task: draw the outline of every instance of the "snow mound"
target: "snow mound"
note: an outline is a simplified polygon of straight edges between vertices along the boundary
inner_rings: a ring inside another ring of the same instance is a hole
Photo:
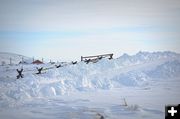
[[[35,66],[31,64],[27,65],[24,65],[24,78],[16,80],[16,70],[19,66],[14,65],[10,67],[13,70],[3,70],[3,65],[0,70],[0,105],[13,104],[8,102],[18,101],[22,101],[26,99],[38,97],[51,97],[61,95],[68,94],[75,91],[88,91],[105,90],[109,90],[113,88],[130,87],[142,87],[150,85],[150,80],[154,78],[161,78],[165,79],[173,77],[180,77],[179,73],[180,71],[180,55],[172,52],[157,52],[153,53],[145,52],[140,52],[135,55],[131,56],[125,54],[118,58],[113,60],[103,59],[96,63],[91,63],[87,64],[83,62],[79,62],[79,63],[75,65],[69,64],[66,66],[58,68],[54,68],[44,71],[44,73],[39,75],[35,74],[34,69],[35,71]],[[43,67],[52,67],[55,65],[48,64],[44,64]]]
[[[144,86],[148,84],[148,80],[149,78],[145,73],[138,71],[140,72],[135,71],[131,71],[129,72],[120,74],[112,78],[112,79],[114,82],[115,80],[114,85],[122,84],[121,85],[134,87],[139,86]],[[117,87],[119,87],[118,85]]]

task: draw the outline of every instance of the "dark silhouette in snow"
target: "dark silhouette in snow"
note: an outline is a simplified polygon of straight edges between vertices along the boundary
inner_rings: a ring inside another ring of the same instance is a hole
[[[61,64],[59,65],[55,65],[56,68],[58,68],[62,67]]]
[[[74,62],[72,61],[73,66],[75,64],[77,64],[77,61]]]
[[[17,79],[22,78],[23,78],[23,74],[22,73],[23,69],[20,70],[16,69],[17,73],[18,71]]]
[[[113,59],[113,54],[111,54],[109,60]]]
[[[104,116],[99,113],[97,113],[97,115],[99,118],[97,119],[105,119]]]
[[[92,60],[90,59],[85,59],[84,63],[85,61],[86,63],[87,64]]]
[[[99,59],[100,60],[104,57],[101,56],[97,58]]]
[[[41,74],[41,72],[43,69],[43,67],[40,68],[36,67],[36,68],[38,71],[39,72],[35,74]]]

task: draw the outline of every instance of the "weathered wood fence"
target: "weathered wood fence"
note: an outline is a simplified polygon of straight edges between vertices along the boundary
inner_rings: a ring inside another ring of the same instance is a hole
[[[113,59],[113,54],[112,53],[110,54],[97,55],[93,56],[83,56],[85,57],[81,56],[81,61],[83,61],[87,64],[90,62],[96,63],[97,62],[103,58]],[[34,74],[42,74],[42,70],[43,71],[51,69],[63,67],[69,65],[67,64],[71,65],[70,64],[74,65],[78,63],[77,61],[73,61],[69,63],[64,65],[62,64],[52,66],[47,68],[41,67],[40,68],[36,67],[37,72]],[[24,71],[22,67],[19,71],[19,69],[16,69],[17,73],[18,73],[17,78],[17,79],[25,77],[23,75],[23,72],[34,71],[32,70],[28,70]]]
[[[88,56],[81,56],[81,61],[83,61],[87,63],[88,64],[90,62],[96,63],[97,62],[101,59],[104,58],[113,59],[113,54],[112,53],[110,54],[104,54],[100,55]]]

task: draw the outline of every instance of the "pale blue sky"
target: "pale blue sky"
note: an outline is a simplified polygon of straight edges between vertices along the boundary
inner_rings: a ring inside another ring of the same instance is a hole
[[[115,53],[117,56],[126,53],[133,54],[139,51],[166,51],[168,50],[180,53],[179,43],[180,44],[180,0],[110,0],[48,0],[0,0],[0,52],[12,52],[32,57],[33,56],[40,58],[41,57],[55,59],[80,59],[80,55],[89,55],[105,53]]]

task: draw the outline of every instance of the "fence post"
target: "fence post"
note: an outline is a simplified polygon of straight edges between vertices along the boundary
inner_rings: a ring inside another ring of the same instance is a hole
[[[60,63],[59,65],[55,65],[56,68],[62,67]]]
[[[22,63],[24,63],[24,58],[22,56]]]
[[[113,54],[110,54],[110,58],[108,59],[113,59]]]
[[[10,65],[12,65],[12,58],[10,56]]]
[[[21,70],[16,69],[17,73],[18,71],[17,79],[22,78],[23,78],[23,73],[22,75],[23,69],[22,67]]]
[[[36,68],[38,71],[39,72],[35,74],[41,74],[41,72],[43,69],[43,67],[40,68],[36,67]]]

